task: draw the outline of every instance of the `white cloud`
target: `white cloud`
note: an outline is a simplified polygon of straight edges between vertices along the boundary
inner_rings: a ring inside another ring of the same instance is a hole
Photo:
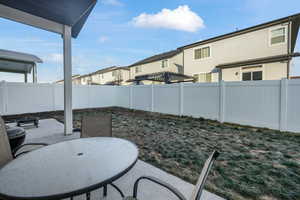
[[[101,3],[106,5],[121,6],[124,4],[118,0],[102,0]]]
[[[99,43],[103,43],[109,40],[110,39],[106,36],[101,36],[98,40]]]
[[[132,20],[133,24],[138,27],[161,28],[180,30],[190,32],[195,32],[201,28],[204,28],[204,22],[202,18],[197,14],[190,9],[188,5],[183,5],[173,10],[167,9],[166,8],[161,10],[160,12],[155,14],[151,14],[143,13],[136,17]]]

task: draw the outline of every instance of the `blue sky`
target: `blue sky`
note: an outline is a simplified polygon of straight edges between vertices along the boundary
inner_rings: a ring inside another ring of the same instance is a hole
[[[299,0],[184,0],[154,0],[150,1],[132,0],[98,0],[98,3],[83,29],[78,38],[73,41],[73,74],[83,74],[92,72],[99,69],[114,65],[125,66],[152,55],[166,51],[194,42],[248,27],[300,12]],[[41,57],[45,62],[38,67],[38,82],[51,82],[63,78],[62,53],[62,40],[59,35],[40,30],[35,28],[5,20],[0,18],[0,48],[5,49],[31,53]],[[23,81],[23,75],[0,73],[0,80],[13,81]],[[292,75],[300,75],[300,61],[296,60],[292,69]],[[298,41],[296,51],[300,51],[300,45]]]

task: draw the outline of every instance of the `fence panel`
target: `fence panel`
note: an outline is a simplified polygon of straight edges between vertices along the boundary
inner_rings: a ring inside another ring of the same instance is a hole
[[[288,86],[288,90],[287,112],[287,130],[290,131],[296,132],[300,132],[300,80],[289,80]]]
[[[200,117],[217,120],[218,119],[219,113],[219,87],[218,83],[201,83],[193,84],[187,83],[189,84],[184,84],[183,89],[183,115],[196,117]]]
[[[131,94],[132,108],[134,109],[147,111],[151,111],[152,103],[152,92],[151,85],[142,85],[138,86],[131,86],[132,88],[132,96]]]
[[[174,84],[170,85],[154,85],[153,88],[153,111],[167,114],[180,115],[180,85],[178,84]]]
[[[7,93],[5,94],[7,99],[6,104],[6,115],[13,114],[29,113],[40,112],[51,111],[54,109],[53,94],[53,87],[49,84],[33,84],[13,83],[7,83],[6,86]]]
[[[226,83],[225,90],[225,122],[228,122],[254,126],[271,128],[275,129],[279,129],[280,115],[280,81],[261,81],[257,82],[230,82]]]
[[[122,107],[125,108],[130,108],[130,86],[119,86],[121,87],[116,87],[116,106]]]

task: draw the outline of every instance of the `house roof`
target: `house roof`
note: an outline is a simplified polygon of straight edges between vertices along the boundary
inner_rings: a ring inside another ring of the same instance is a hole
[[[291,57],[296,57],[300,56],[300,53],[294,53],[292,54],[286,54],[274,56],[266,57],[255,59],[250,59],[242,61],[235,62],[229,63],[219,64],[221,65],[216,66],[216,68],[223,68],[221,69],[227,68],[231,68],[243,66],[261,64],[268,63],[279,62],[289,60],[293,58]]]
[[[291,35],[292,47],[292,53],[294,50],[295,46],[299,29],[300,21],[300,13],[298,13],[290,16],[278,19],[247,28],[243,29],[237,31],[222,35],[211,38],[197,42],[187,45],[180,47],[184,49],[188,48],[192,48],[196,46],[202,45],[213,42],[221,40],[232,37],[251,32],[265,28],[284,23],[292,21],[292,31]]]
[[[12,51],[0,49],[0,71],[4,72],[21,73],[30,73],[35,63],[42,63],[43,61],[38,57],[34,55],[30,54]]]
[[[65,25],[72,26],[72,37],[76,38],[81,30],[84,24],[96,3],[98,0],[0,0],[0,4],[28,13],[32,15],[36,16]]]
[[[77,78],[81,76],[78,74],[75,75],[72,75],[72,80]],[[64,82],[64,79],[56,81],[55,82],[55,83]]]
[[[114,66],[110,67],[98,70],[94,72],[89,74],[89,75],[100,74],[112,71],[121,69],[125,70],[129,70],[129,68],[127,67],[121,67]]]
[[[182,52],[182,49],[178,48],[178,49],[163,53],[152,56],[137,62],[127,67],[131,67],[139,65],[153,62],[158,61],[164,59],[170,58]]]

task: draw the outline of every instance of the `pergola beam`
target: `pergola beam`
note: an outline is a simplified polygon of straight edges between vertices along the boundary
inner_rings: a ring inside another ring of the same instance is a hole
[[[63,25],[37,16],[9,7],[2,4],[0,4],[0,17],[8,19],[14,21],[32,26],[38,28],[46,30],[52,32],[57,33],[62,35],[63,33]]]

